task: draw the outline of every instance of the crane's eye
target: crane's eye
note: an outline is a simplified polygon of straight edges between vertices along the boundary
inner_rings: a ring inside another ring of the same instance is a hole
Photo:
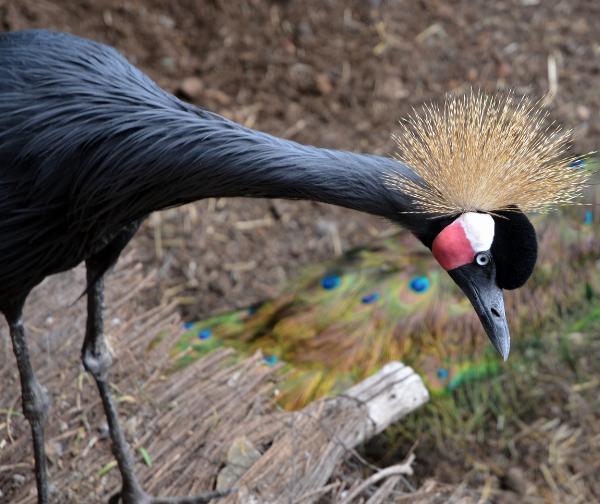
[[[478,253],[475,258],[476,263],[480,266],[484,266],[488,265],[490,261],[490,256],[486,253]]]

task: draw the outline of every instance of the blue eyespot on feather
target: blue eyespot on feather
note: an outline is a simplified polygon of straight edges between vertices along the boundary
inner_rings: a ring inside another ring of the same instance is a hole
[[[201,330],[200,330],[197,335],[200,340],[205,340],[209,339],[212,335],[212,332],[210,328],[206,328]]]
[[[330,275],[323,278],[322,277],[321,284],[322,288],[326,290],[332,290],[340,286],[341,282],[341,280],[340,276],[336,275]]]
[[[263,357],[263,361],[269,366],[274,366],[276,363],[277,365],[278,360],[277,356],[273,355],[266,355]]]
[[[590,210],[586,210],[584,216],[584,224],[589,225],[591,225],[593,222],[593,212]]]
[[[585,160],[583,159],[579,159],[572,161],[568,166],[572,168],[580,169],[585,167]]]
[[[438,378],[444,380],[448,378],[449,376],[449,371],[445,368],[440,368],[437,370],[437,374]]]
[[[430,287],[430,280],[425,276],[419,276],[412,279],[409,284],[410,288],[415,292],[419,293],[423,293],[427,291]]]
[[[380,295],[378,292],[374,292],[369,294],[362,297],[361,300],[363,304],[370,304],[375,302],[380,299]]]
[[[194,322],[190,321],[186,321],[188,322],[184,322],[183,327],[185,330],[189,330],[189,329],[193,328],[194,324]]]
[[[247,314],[251,316],[252,315],[256,314],[263,305],[265,303],[262,301],[253,304],[247,307]]]

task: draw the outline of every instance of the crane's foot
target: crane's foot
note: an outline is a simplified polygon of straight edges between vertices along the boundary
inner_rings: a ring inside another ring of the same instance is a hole
[[[124,492],[120,492],[111,497],[108,504],[187,504],[205,504],[215,499],[218,499],[229,495],[235,491],[235,489],[229,489],[231,490],[206,492],[195,496],[169,497],[153,497],[145,494],[134,496],[123,496]]]

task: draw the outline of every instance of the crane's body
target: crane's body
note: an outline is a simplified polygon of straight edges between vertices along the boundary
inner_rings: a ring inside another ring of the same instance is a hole
[[[103,278],[146,216],[155,211],[208,197],[272,197],[316,200],[383,216],[409,229],[432,253],[469,298],[495,348],[506,358],[509,350],[509,335],[501,289],[520,287],[530,275],[536,260],[537,244],[533,227],[515,203],[529,210],[571,200],[584,177],[566,172],[561,159],[562,136],[557,140],[537,125],[539,117],[521,106],[512,116],[504,112],[510,108],[481,96],[457,105],[452,101],[446,113],[435,115],[419,134],[406,136],[411,167],[390,158],[310,147],[255,131],[183,102],[163,90],[111,47],[62,33],[31,31],[0,34],[0,309],[8,322],[21,381],[24,413],[32,427],[39,503],[49,502],[43,428],[48,406],[46,392],[36,379],[30,362],[21,312],[30,290],[49,275],[67,270],[85,261],[87,272],[88,317],[82,353],[83,365],[94,377],[101,396],[123,485],[120,497],[126,503],[200,503],[216,494],[165,500],[152,498],[140,488],[107,381],[111,360],[103,334]],[[470,169],[477,166],[481,155],[481,179]],[[450,170],[442,170],[446,156]],[[463,164],[472,171],[462,174]],[[530,134],[515,135],[516,129]]]

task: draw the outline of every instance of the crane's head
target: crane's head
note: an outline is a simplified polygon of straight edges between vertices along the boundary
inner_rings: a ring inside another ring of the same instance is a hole
[[[466,295],[472,304],[491,342],[504,359],[508,357],[510,346],[510,336],[504,308],[503,289],[514,289],[522,286],[532,273],[537,257],[537,241],[534,228],[525,215],[516,209],[510,211],[502,211],[493,216],[487,213],[469,212],[462,214],[458,217],[438,219],[430,224],[428,233],[421,235],[421,239],[430,247],[435,258]]]
[[[400,125],[402,130],[395,138],[400,149],[398,159],[411,168],[413,174],[391,173],[386,181],[411,201],[411,213],[423,213],[423,219],[415,219],[422,228],[413,230],[469,299],[494,346],[505,360],[510,351],[510,337],[504,309],[503,290],[521,287],[532,273],[537,259],[537,242],[534,228],[523,212],[537,211],[542,212],[578,199],[590,173],[579,168],[578,158],[564,156],[570,142],[570,133],[546,123],[547,114],[537,105],[523,99],[517,102],[510,95],[502,98],[472,92],[460,97],[450,96],[441,107],[426,106],[423,113],[416,112]]]

